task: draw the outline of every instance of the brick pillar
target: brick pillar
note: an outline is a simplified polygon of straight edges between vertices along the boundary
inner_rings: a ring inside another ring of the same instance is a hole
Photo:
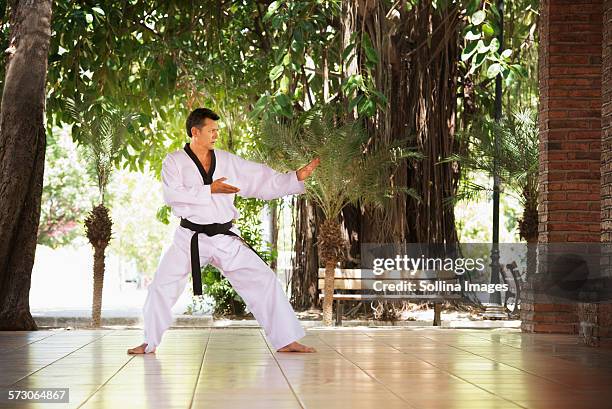
[[[539,243],[599,242],[601,230],[600,201],[601,114],[602,4],[603,0],[542,0],[540,10],[539,87],[540,93],[539,122],[540,132]],[[527,287],[522,304],[523,331],[538,332],[578,333],[577,307],[573,304],[564,304],[551,298],[534,294]]]
[[[592,346],[597,346],[612,347],[612,303],[608,302],[601,302],[597,303],[580,303],[578,306],[578,313],[580,321],[580,337],[585,344]]]
[[[612,0],[604,0],[604,24],[603,41],[602,64],[602,123],[601,186],[602,204],[601,202],[602,234],[601,241],[607,243],[612,243]]]
[[[604,257],[602,261],[602,273],[608,277],[612,277],[612,267],[609,262],[612,249],[612,0],[603,0],[603,35],[602,66],[602,141],[601,164],[601,211],[602,233],[601,240],[604,244]],[[612,346],[612,303],[604,301],[596,304],[580,304],[581,327],[580,332],[586,344],[593,345]]]

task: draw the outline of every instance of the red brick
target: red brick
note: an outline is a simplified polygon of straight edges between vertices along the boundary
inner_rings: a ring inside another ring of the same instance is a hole
[[[587,160],[595,160],[599,162],[601,156],[600,152],[596,151],[598,152],[568,152],[567,155],[567,159],[570,160],[574,159]]]
[[[585,32],[594,33],[600,33],[601,29],[599,26],[591,24],[572,24],[571,26],[572,32],[580,32],[587,33]],[[566,24],[551,24],[549,32],[552,34],[555,33],[561,33],[566,32],[568,28]],[[580,60],[571,60],[571,63],[578,64],[585,63]]]
[[[586,76],[590,75],[597,76],[601,76],[601,67],[598,65],[565,65],[561,66],[554,66],[550,67],[549,72],[551,76],[568,75],[574,76],[575,75]],[[601,92],[598,89],[597,92]]]
[[[582,212],[578,212],[580,213],[567,213],[567,221],[572,222],[598,222],[600,218],[600,215],[596,213]]]
[[[566,237],[566,241],[569,242],[577,243],[590,242],[599,242],[600,240],[600,235],[598,234],[568,234]]]
[[[588,6],[592,7],[592,4],[585,3],[581,3],[577,8],[573,2],[563,3],[565,2],[555,2],[553,3],[549,3],[548,14],[548,18],[555,16],[561,15],[565,16],[570,15],[575,18],[574,14],[588,14],[589,11]],[[601,8],[601,4],[596,4],[600,10]]]
[[[569,90],[568,95],[571,97],[595,97],[600,98],[601,96],[601,90],[599,89],[575,89],[570,91]]]
[[[546,177],[549,181],[553,182],[554,181],[560,181],[567,180],[567,177],[566,172],[559,171],[561,172],[551,172],[546,175]],[[563,187],[560,188],[563,189]]]
[[[549,226],[542,226],[542,227],[545,231],[545,233],[547,237],[547,242],[554,243],[563,243],[568,242],[568,233],[550,232],[547,230]]]
[[[537,312],[570,312],[572,313],[576,311],[576,306],[572,304],[563,304],[541,303],[533,304],[533,310]]]
[[[565,118],[569,117],[568,112],[567,110],[550,110],[550,111],[543,113],[542,116],[543,119],[549,118],[553,118],[557,119],[561,118]]]
[[[561,142],[560,145],[560,149],[564,151],[589,151],[591,145],[587,142],[581,141],[583,142]]]
[[[578,48],[576,44],[555,44],[549,46],[548,49],[550,55],[589,55],[599,55],[601,52],[601,45],[593,45],[581,44]]]
[[[549,161],[550,165],[556,169],[563,170],[582,170],[589,169],[589,162],[585,161]]]
[[[571,109],[590,108],[594,108],[591,103],[591,99],[570,99],[572,100],[551,98],[548,99],[549,109]],[[571,79],[564,78],[563,80],[571,81]]]
[[[599,140],[601,137],[601,131],[599,130],[582,130],[580,131],[569,131],[567,134],[568,138],[577,140],[578,139],[586,139]]]
[[[583,128],[586,129],[590,127],[590,123],[585,120],[549,120],[548,127],[557,129],[561,128],[570,129],[579,129]]]
[[[601,198],[600,194],[580,193],[568,193],[567,195],[567,199],[569,200],[586,201],[599,201]]]
[[[567,221],[568,214],[567,212],[564,212],[560,213],[547,213],[542,216],[546,216],[547,221],[553,222],[558,221]]]
[[[585,183],[576,183],[568,182],[570,183],[565,183],[563,184],[563,188],[568,190],[587,191],[588,191],[589,187],[589,184]]]
[[[601,118],[598,118],[594,119],[589,119],[589,121],[591,129],[594,129],[601,130],[602,125]]]
[[[568,111],[566,112],[568,117],[573,118],[599,118],[601,115],[601,110],[571,110],[573,111]]]
[[[561,202],[559,203],[548,203],[548,210],[588,210],[589,208],[587,203],[582,202],[578,203],[565,202]]]
[[[552,232],[556,231],[577,232],[586,232],[590,231],[588,224],[580,223],[552,223],[548,225],[548,230]]]
[[[553,201],[555,201],[566,200],[567,196],[565,192],[554,192],[552,193],[546,193],[542,194],[542,200]]]
[[[575,181],[578,180],[586,180],[599,181],[600,177],[599,173],[587,171],[569,171],[567,172],[566,173],[566,179]]]
[[[574,313],[562,312],[556,311],[550,312],[540,313],[532,311],[527,311],[521,315],[521,319],[524,320],[530,321],[534,323],[574,323],[578,322],[578,316]]]
[[[578,22],[586,22],[593,21],[591,14],[584,14],[576,15],[559,13],[555,13],[549,16],[549,21],[554,22],[562,22],[564,23],[569,22],[573,23]]]
[[[549,57],[549,63],[552,64],[588,64],[590,60],[589,55],[554,55]],[[562,25],[558,26],[562,29],[564,28]],[[549,81],[553,81],[553,79],[549,79]]]
[[[560,160],[564,161],[568,159],[568,154],[564,152],[548,152],[546,149],[541,155],[541,159],[543,160],[547,160],[551,161]]]

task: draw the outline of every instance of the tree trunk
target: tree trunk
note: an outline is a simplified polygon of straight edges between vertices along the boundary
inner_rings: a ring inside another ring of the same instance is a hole
[[[451,163],[437,164],[441,160],[458,151],[458,143],[454,136],[456,113],[456,84],[458,53],[459,12],[456,5],[449,5],[439,12],[430,4],[420,4],[401,17],[402,24],[407,26],[407,30],[401,30],[394,39],[398,58],[393,62],[394,70],[399,76],[398,92],[392,94],[391,105],[401,104],[402,112],[398,114],[403,121],[392,120],[392,135],[412,134],[416,136],[414,146],[424,155],[424,159],[411,164],[406,172],[409,187],[414,188],[421,197],[421,202],[409,198],[404,209],[407,228],[406,237],[407,242],[426,243],[456,243],[457,239],[453,207],[444,205],[445,200],[454,196],[459,180],[459,172]],[[409,38],[400,38],[405,34]]]
[[[413,227],[408,233],[408,241],[420,243],[454,243],[458,241],[453,207],[443,205],[443,201],[455,195],[459,180],[459,171],[453,167],[453,163],[437,164],[439,160],[457,152],[459,145],[454,136],[456,113],[456,85],[458,53],[458,31],[459,14],[456,6],[449,6],[440,14],[430,6],[412,15],[415,28],[413,38],[417,44],[422,45],[414,50],[413,64],[414,72],[408,73],[407,82],[409,92],[408,101],[408,112],[413,131],[416,135],[416,146],[426,157],[421,161],[417,161],[408,172],[408,184],[417,190],[422,200],[418,202],[411,198],[406,213],[407,217],[415,217]],[[432,46],[425,45],[429,38]],[[432,20],[434,26],[429,28]]]
[[[333,310],[333,300],[334,288],[335,272],[336,262],[332,260],[328,260],[325,265],[324,291],[323,312],[323,326],[332,326]]]
[[[457,239],[453,208],[442,203],[455,194],[459,179],[459,170],[451,164],[437,164],[440,160],[458,151],[458,143],[454,137],[456,113],[456,84],[458,53],[459,13],[456,5],[447,5],[436,11],[430,3],[419,3],[409,10],[403,7],[389,8],[393,3],[343,0],[342,39],[348,39],[354,33],[367,33],[380,58],[380,62],[372,72],[376,88],[385,95],[388,101],[388,108],[379,110],[375,116],[367,120],[367,128],[374,141],[388,142],[409,136],[416,137],[410,144],[424,155],[424,160],[400,167],[394,181],[414,189],[422,197],[420,202],[412,198],[397,197],[384,211],[370,210],[362,215],[361,242],[373,242],[455,243]],[[354,59],[359,63],[358,71],[364,72],[362,57]]]
[[[316,309],[320,306],[318,287],[318,273],[319,265],[318,248],[316,244],[316,240],[318,233],[318,225],[323,219],[320,209],[308,200],[302,197],[294,200],[294,223],[296,235],[294,248],[295,250],[295,255],[292,261],[291,294],[291,303],[296,310]]]
[[[530,279],[536,273],[537,267],[537,249],[538,241],[537,236],[530,238],[527,242],[527,256],[526,275],[525,280]]]
[[[538,230],[539,220],[537,206],[537,191],[533,193],[526,187],[523,192],[523,196],[525,199],[525,203],[523,211],[523,217],[519,221],[519,232],[521,237],[527,241],[527,267],[526,276],[529,280],[536,272],[537,264],[537,254]]]
[[[51,33],[51,1],[15,1],[11,2],[10,35],[11,42],[6,52],[7,63],[0,115],[0,330],[35,330],[36,326],[29,309],[29,295],[40,213],[46,142],[44,118],[45,104],[45,90],[48,52]]]
[[[92,327],[99,327],[101,322],[101,313],[104,277],[105,269],[105,248],[94,247],[94,260],[93,291],[92,316]]]

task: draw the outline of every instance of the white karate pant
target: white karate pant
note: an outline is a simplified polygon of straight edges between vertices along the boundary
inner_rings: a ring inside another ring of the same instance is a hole
[[[242,242],[239,238],[225,235],[208,236],[199,233],[200,266],[211,264],[219,269],[242,298],[250,311],[264,330],[267,337],[274,348],[278,349],[303,337],[305,333],[288,300],[276,275],[263,260]],[[163,333],[171,326],[173,319],[171,309],[183,291],[191,274],[190,253],[190,242],[193,232],[178,225],[172,243],[162,256],[154,278],[148,288],[148,293],[144,306],[144,314],[146,353],[160,344]]]

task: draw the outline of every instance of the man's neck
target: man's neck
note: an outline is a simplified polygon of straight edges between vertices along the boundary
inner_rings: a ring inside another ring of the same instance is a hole
[[[208,160],[210,156],[210,150],[205,147],[201,147],[191,144],[190,145],[190,146],[192,150],[199,158]]]

